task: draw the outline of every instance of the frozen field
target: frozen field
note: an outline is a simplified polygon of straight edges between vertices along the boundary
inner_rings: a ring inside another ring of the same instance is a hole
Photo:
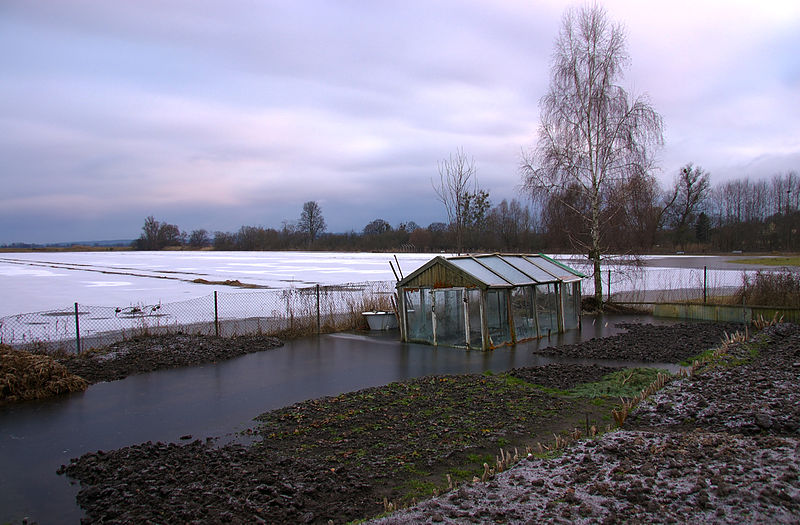
[[[215,290],[230,292],[240,290],[220,283],[237,280],[242,283],[275,288],[302,287],[353,282],[395,280],[388,262],[393,259],[393,254],[304,252],[67,252],[63,253],[0,253],[0,284],[3,300],[0,304],[0,317],[19,313],[68,308],[76,302],[88,305],[125,307],[137,304],[154,304],[180,301],[208,295]],[[431,254],[397,254],[404,273],[411,271],[436,256]],[[211,284],[195,284],[195,279],[203,279]]]
[[[72,308],[75,302],[85,305],[119,307],[175,302],[210,295],[214,290],[233,293],[242,289],[221,284],[235,279],[242,283],[280,289],[357,282],[395,280],[389,262],[395,255],[384,253],[271,252],[168,252],[75,252],[53,253],[0,253],[0,288],[3,300],[0,304],[0,317],[21,313]],[[703,287],[703,267],[682,268],[673,263],[679,258],[662,259],[670,264],[637,268],[615,264],[604,267],[603,284],[608,285],[607,269],[611,269],[611,288],[614,293],[654,290],[697,290]],[[741,281],[741,270],[714,270],[707,272],[710,287],[738,285]],[[438,254],[397,254],[403,273],[408,274]],[[556,257],[586,273],[591,273],[584,258]],[[589,278],[583,282],[584,295],[593,292],[593,281]],[[194,283],[196,279],[206,280],[209,284]]]

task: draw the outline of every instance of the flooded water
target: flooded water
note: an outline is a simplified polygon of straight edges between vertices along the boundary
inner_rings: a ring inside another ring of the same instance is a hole
[[[199,438],[225,435],[247,428],[258,414],[308,399],[334,395],[400,380],[434,374],[476,373],[558,362],[587,362],[534,355],[537,348],[611,335],[620,331],[614,324],[625,321],[661,323],[648,317],[605,316],[584,318],[581,330],[551,338],[485,352],[399,343],[397,332],[378,335],[334,334],[288,342],[284,347],[203,366],[155,372],[91,386],[86,392],[59,399],[0,408],[0,522],[19,521],[25,517],[44,523],[78,523],[83,514],[75,502],[78,487],[67,478],[54,474],[60,465],[87,452],[112,449],[147,441],[178,442],[184,434]]]

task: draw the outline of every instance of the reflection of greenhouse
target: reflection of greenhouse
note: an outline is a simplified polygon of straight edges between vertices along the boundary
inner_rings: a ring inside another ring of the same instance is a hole
[[[401,333],[402,340],[448,346],[488,349],[578,328],[579,324],[582,274],[543,255],[506,255],[495,254],[446,258],[436,257],[397,283]]]

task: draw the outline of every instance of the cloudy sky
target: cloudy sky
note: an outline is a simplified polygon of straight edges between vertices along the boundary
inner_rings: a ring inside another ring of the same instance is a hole
[[[563,11],[573,3],[550,0],[342,0],[312,1],[0,0],[0,242],[49,242],[136,238],[147,214],[182,228],[233,231],[245,224],[279,228],[282,221],[298,219],[304,201],[318,200],[331,232],[359,230],[372,219],[383,218],[394,224],[411,219],[423,225],[446,218],[431,186],[439,161],[461,147],[475,159],[480,185],[490,190],[493,203],[520,196],[518,166],[521,150],[535,143],[539,101],[548,88],[550,58]],[[634,95],[646,94],[665,120],[665,146],[660,152],[659,180],[667,186],[681,165],[691,161],[712,173],[712,183],[743,176],[758,178],[800,168],[800,2],[675,0],[665,1],[617,0],[603,2],[611,19],[624,23],[632,63],[622,83]]]

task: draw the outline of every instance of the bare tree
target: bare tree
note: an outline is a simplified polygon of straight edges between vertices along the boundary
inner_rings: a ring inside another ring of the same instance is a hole
[[[326,228],[326,224],[319,205],[316,201],[309,201],[304,203],[302,213],[297,225],[298,230],[306,235],[308,240],[309,247],[319,235],[324,232]]]
[[[614,218],[609,221],[609,226],[606,232],[611,232],[612,248],[619,250],[630,250],[634,253],[648,250],[656,243],[658,234],[663,225],[666,213],[670,210],[676,197],[676,193],[665,194],[661,189],[655,177],[649,174],[637,174],[629,178],[624,184],[616,185],[610,192],[610,196],[608,200],[610,211]]]
[[[207,247],[211,245],[211,238],[210,238],[207,230],[203,229],[198,229],[192,231],[188,239],[188,244],[195,248],[203,248]]]
[[[690,227],[696,219],[698,213],[701,209],[709,195],[710,189],[710,175],[699,166],[688,163],[680,171],[675,181],[674,189],[673,224],[679,245],[683,245]]]
[[[466,226],[469,204],[473,195],[477,194],[476,168],[473,159],[467,157],[462,148],[456,150],[455,156],[451,155],[438,163],[438,168],[440,180],[438,185],[431,181],[438,199],[445,207],[449,223],[454,230],[456,237],[456,244],[457,252],[461,253],[463,246],[463,237]]]
[[[575,10],[571,9],[564,14],[551,65],[551,81],[549,91],[540,101],[541,121],[535,150],[523,154],[521,169],[525,187],[534,194],[545,195],[558,199],[577,190],[586,205],[578,207],[564,199],[563,204],[579,215],[586,226],[589,241],[579,243],[579,248],[587,252],[594,266],[595,300],[602,306],[601,256],[604,252],[602,215],[608,190],[633,175],[647,173],[652,167],[652,147],[662,144],[662,118],[643,97],[632,99],[623,87],[617,84],[629,62],[622,25],[610,23],[603,8],[595,4]]]
[[[160,250],[168,246],[179,246],[185,243],[186,238],[186,234],[180,231],[178,226],[164,222],[159,222],[151,215],[146,218],[142,229],[142,233],[138,239],[134,241],[134,248],[141,250]]]
[[[367,236],[372,235],[380,235],[392,231],[391,225],[386,221],[379,218],[372,221],[366,225],[363,229],[363,234]]]

